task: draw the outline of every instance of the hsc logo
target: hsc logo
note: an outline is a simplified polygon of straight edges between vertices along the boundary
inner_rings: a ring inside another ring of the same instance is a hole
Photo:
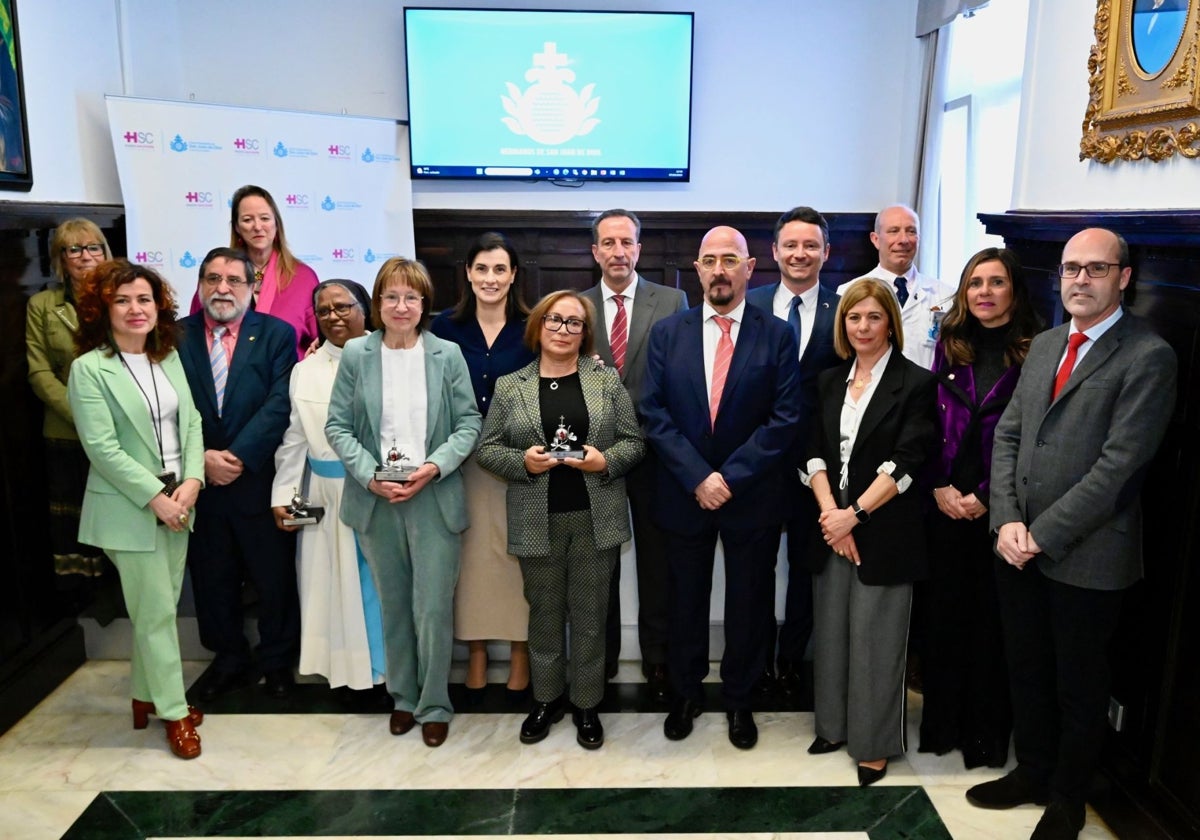
[[[245,137],[238,137],[233,140],[233,145],[235,152],[251,154],[258,154],[260,150],[260,144],[258,139]]]
[[[165,265],[165,256],[163,252],[158,250],[143,250],[134,253],[134,261],[143,265],[152,266],[161,266]]]
[[[189,207],[213,207],[214,203],[214,193],[205,191],[190,191],[185,194],[185,204]]]
[[[327,147],[328,156],[331,158],[348,159],[351,157],[351,149],[350,145],[332,144]]]
[[[146,131],[128,131],[123,133],[123,139],[126,146],[145,147],[153,147],[154,143],[154,133]]]
[[[285,203],[290,207],[301,209],[308,209],[310,205],[310,200],[308,194],[287,194],[285,198]]]
[[[332,259],[336,262],[351,262],[355,260],[355,254],[354,249],[348,248],[334,248],[331,253]]]

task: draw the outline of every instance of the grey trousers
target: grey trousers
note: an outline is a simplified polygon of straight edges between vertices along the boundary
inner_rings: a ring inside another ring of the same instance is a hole
[[[619,548],[599,550],[595,547],[592,514],[587,510],[549,515],[549,555],[541,557],[520,557],[525,595],[530,607],[528,644],[534,697],[538,702],[551,702],[563,694],[569,680],[571,703],[582,710],[598,706],[603,697],[605,681],[605,626],[609,594],[609,580],[619,556]],[[568,620],[570,624],[570,652],[569,675],[566,636]]]
[[[867,586],[859,582],[854,564],[833,553],[823,570],[813,577],[814,621],[814,701],[816,734],[832,742],[846,741],[849,755],[859,761],[871,761],[905,753],[906,746],[905,719],[905,664],[913,585]]]

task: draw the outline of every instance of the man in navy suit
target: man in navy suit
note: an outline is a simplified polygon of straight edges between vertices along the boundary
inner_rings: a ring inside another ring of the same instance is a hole
[[[709,606],[716,541],[721,537],[725,558],[725,649],[721,664],[722,696],[727,713],[730,742],[745,750],[757,742],[757,730],[749,708],[753,685],[766,666],[766,624],[761,613],[770,593],[786,494],[785,477],[801,414],[800,376],[797,341],[788,325],[744,301],[755,262],[741,233],[730,227],[715,227],[704,236],[695,265],[704,291],[704,304],[659,321],[651,330],[641,411],[646,435],[660,458],[658,521],[667,534],[671,615],[667,670],[676,695],[663,730],[670,740],[688,737],[703,704],[702,680],[708,675]]]
[[[295,536],[276,528],[270,504],[275,452],[289,423],[289,375],[296,361],[294,329],[285,322],[252,310],[254,269],[243,251],[218,247],[207,254],[199,271],[199,294],[203,310],[180,321],[183,331],[179,352],[193,399],[202,417],[206,486],[198,501],[196,523],[189,545],[187,561],[193,584],[201,642],[215,654],[213,662],[192,690],[199,699],[208,700],[257,678],[243,629],[242,587],[249,579],[258,595],[258,630],[257,667],[266,678],[267,693],[284,697],[294,684],[292,667],[299,641],[299,615],[295,567]]]
[[[800,206],[783,213],[775,225],[772,252],[780,270],[780,282],[748,291],[746,301],[788,323],[798,341],[802,408],[799,429],[791,462],[796,468],[803,464],[811,415],[817,404],[817,374],[841,361],[833,347],[833,330],[839,295],[820,286],[820,271],[829,255],[829,231],[826,219],[812,207]],[[786,525],[788,569],[784,622],[777,632],[773,591],[767,607],[767,663],[761,685],[770,686],[772,655],[777,656],[779,684],[793,699],[803,690],[800,668],[813,628],[812,576],[803,557],[819,515],[814,496],[801,486],[796,469],[786,470],[789,508]],[[778,631],[778,653],[775,644]]]

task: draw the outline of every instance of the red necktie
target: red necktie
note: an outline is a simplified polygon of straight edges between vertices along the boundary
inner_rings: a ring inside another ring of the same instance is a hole
[[[714,427],[733,352],[733,343],[731,337],[732,318],[720,316],[714,316],[714,320],[722,331],[717,347],[713,368],[710,398],[710,420]]]
[[[1076,362],[1079,348],[1088,338],[1084,333],[1078,332],[1069,336],[1067,353],[1057,373],[1052,393],[1052,400],[1056,399],[1068,380]]]
[[[613,299],[616,305],[617,309],[612,325],[610,335],[610,345],[615,365],[619,374],[623,374],[627,341],[627,316],[625,308],[623,295],[614,295]]]

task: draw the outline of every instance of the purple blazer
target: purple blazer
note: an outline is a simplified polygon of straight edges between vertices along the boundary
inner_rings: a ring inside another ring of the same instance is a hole
[[[957,488],[964,494],[974,493],[984,504],[988,504],[993,443],[996,426],[1016,387],[1021,368],[1015,365],[1008,367],[990,391],[980,400],[976,393],[972,366],[968,365],[948,366],[941,341],[935,348],[933,367],[937,378],[937,412],[943,445],[931,461],[928,479],[931,487],[942,487],[950,483],[950,476],[970,434],[980,434],[984,477],[977,488]]]

